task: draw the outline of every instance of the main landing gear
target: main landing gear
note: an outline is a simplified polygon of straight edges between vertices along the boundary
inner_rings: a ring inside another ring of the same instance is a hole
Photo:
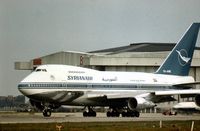
[[[138,111],[134,110],[125,109],[121,110],[116,108],[110,108],[108,112],[106,113],[107,117],[120,117],[120,113],[122,117],[139,117],[140,115],[140,113]],[[96,117],[96,112],[90,107],[86,107],[84,113],[83,111],[83,116],[86,117]]]
[[[44,103],[43,106],[44,104],[43,112],[43,116],[46,117],[50,117],[51,115],[52,109],[49,103]]]
[[[111,108],[110,109],[107,113],[107,115],[106,113],[107,117],[119,117],[120,115],[120,114],[117,109]]]
[[[96,117],[96,112],[90,107],[86,107],[87,109],[83,112],[83,116],[86,117]]]
[[[119,117],[121,113],[122,118],[123,117],[139,117],[140,115],[140,113],[138,111],[134,110],[135,111],[129,110],[124,110],[120,113],[116,108],[109,108],[111,109],[107,112],[106,116],[107,114],[107,117]]]
[[[51,103],[42,103],[42,107],[44,108],[40,109],[43,111],[43,116],[46,117],[50,117],[51,116],[51,112],[55,109],[56,109],[60,107],[60,105],[58,105]]]

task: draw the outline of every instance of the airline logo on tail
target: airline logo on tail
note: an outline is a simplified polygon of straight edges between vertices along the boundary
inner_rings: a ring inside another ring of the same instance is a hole
[[[178,60],[181,66],[184,66],[192,59],[188,57],[188,54],[186,50],[184,49],[179,50],[181,51],[176,50],[176,51],[178,54]]]

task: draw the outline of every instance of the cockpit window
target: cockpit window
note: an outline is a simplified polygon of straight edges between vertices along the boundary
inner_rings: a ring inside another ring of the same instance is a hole
[[[47,70],[45,69],[36,69],[36,72],[47,72]]]

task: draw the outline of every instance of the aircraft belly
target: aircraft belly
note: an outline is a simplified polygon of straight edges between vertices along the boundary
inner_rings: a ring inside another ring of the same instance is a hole
[[[79,97],[81,98],[78,98],[74,100],[70,103],[71,105],[84,106],[103,106],[118,107],[123,107],[127,104],[125,99],[111,100],[110,100],[106,98],[98,98],[98,100],[96,99],[94,100],[93,98],[92,100],[90,99]]]
[[[27,96],[28,97],[32,99],[38,100],[41,101],[45,101],[43,102],[47,101],[51,103],[58,103],[62,104],[65,103],[69,103],[73,101],[75,99],[83,95],[83,92],[78,92],[62,91],[55,91],[51,92],[44,92],[31,95]]]

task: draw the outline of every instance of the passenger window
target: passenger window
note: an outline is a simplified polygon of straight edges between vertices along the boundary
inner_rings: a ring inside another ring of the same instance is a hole
[[[37,72],[41,71],[41,69],[36,69],[36,73]]]
[[[42,69],[43,72],[47,72],[47,70],[46,69]]]
[[[45,69],[36,69],[36,72],[41,72],[39,71],[46,72],[48,71]]]

